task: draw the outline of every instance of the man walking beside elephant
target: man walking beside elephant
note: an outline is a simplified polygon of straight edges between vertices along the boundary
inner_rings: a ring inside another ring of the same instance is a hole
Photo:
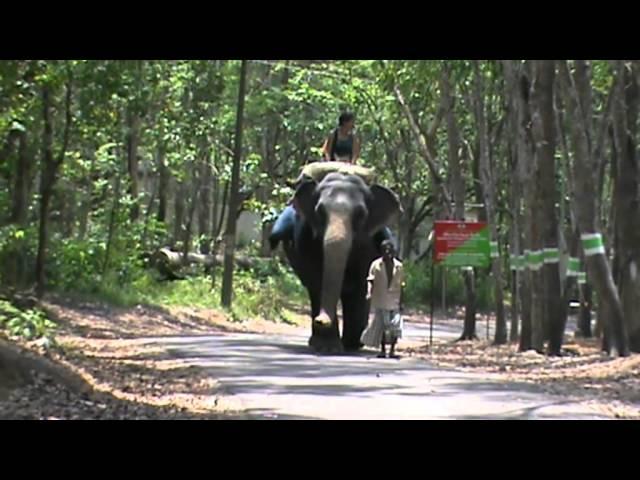
[[[381,243],[382,256],[372,262],[369,270],[367,295],[371,302],[371,308],[374,312],[374,319],[362,335],[361,340],[364,345],[371,347],[382,347],[378,358],[386,358],[386,344],[390,344],[389,358],[399,358],[395,353],[395,347],[398,339],[402,337],[402,289],[404,285],[404,272],[402,262],[395,258],[395,251],[393,243],[388,239]]]

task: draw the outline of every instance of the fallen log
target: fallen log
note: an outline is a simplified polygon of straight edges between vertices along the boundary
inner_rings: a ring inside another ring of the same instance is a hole
[[[185,266],[195,264],[202,265],[206,267],[222,266],[224,260],[223,255],[202,254],[190,252],[185,259],[182,252],[173,251],[168,248],[161,248],[152,255],[152,265],[162,274],[170,280],[184,279],[184,276],[178,271]],[[257,265],[256,260],[246,256],[235,256],[235,262],[238,268],[247,270]]]

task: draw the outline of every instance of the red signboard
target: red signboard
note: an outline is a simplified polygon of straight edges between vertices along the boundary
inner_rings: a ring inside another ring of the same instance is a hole
[[[485,267],[490,264],[490,251],[489,234],[486,222],[442,221],[435,221],[434,262],[449,266],[470,266]]]

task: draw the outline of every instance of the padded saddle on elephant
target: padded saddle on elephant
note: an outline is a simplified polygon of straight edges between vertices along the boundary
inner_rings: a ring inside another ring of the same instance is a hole
[[[295,183],[298,184],[307,179],[312,179],[319,183],[327,174],[336,172],[339,173],[355,175],[363,179],[367,184],[371,184],[375,179],[375,171],[371,168],[344,162],[334,162],[314,162],[304,166],[300,175]]]

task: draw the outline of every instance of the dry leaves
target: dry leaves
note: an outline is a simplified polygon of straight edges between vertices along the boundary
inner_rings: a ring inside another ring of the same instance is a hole
[[[443,367],[485,373],[497,380],[526,382],[535,384],[548,393],[591,400],[600,408],[623,418],[640,418],[640,355],[633,355],[629,357],[613,359],[600,351],[599,341],[595,339],[567,338],[563,348],[563,357],[550,357],[539,354],[534,351],[518,352],[518,347],[514,344],[495,346],[485,341],[466,341],[434,345],[432,350],[428,346],[414,347],[405,350],[410,354],[422,358]]]

